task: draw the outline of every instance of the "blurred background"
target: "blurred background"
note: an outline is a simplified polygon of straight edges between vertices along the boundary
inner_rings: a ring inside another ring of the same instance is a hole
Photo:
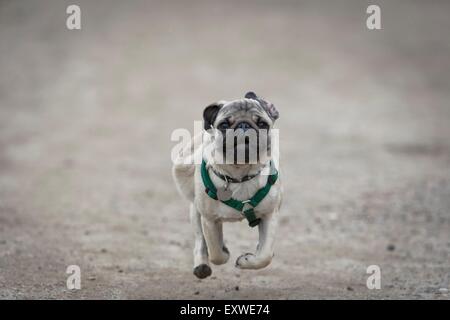
[[[450,3],[446,1],[115,1],[2,1],[0,10],[0,298],[78,299],[82,298],[193,299],[399,298],[449,299],[450,244]],[[213,268],[213,277],[200,282],[192,274],[192,231],[189,224],[188,204],[177,195],[171,176],[171,132],[178,127],[193,130],[193,120],[200,120],[204,107],[217,100],[241,98],[250,89],[274,103],[280,112],[281,167],[285,191],[274,261],[268,268],[258,271],[241,271],[234,268],[234,260],[242,253],[255,250],[257,233],[243,222],[225,225],[225,238],[232,255],[228,264]],[[66,29],[66,7],[72,3],[81,6],[81,30]],[[66,266],[80,265],[82,290],[69,291],[66,287]],[[366,286],[368,265],[379,265],[382,272],[382,290],[369,290]],[[368,4],[380,5],[382,30],[370,31],[366,26]]]

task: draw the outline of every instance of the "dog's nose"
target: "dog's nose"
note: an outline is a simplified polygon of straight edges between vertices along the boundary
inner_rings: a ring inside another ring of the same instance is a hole
[[[236,129],[242,129],[244,132],[253,127],[248,123],[246,122],[242,122],[238,124],[235,128]]]

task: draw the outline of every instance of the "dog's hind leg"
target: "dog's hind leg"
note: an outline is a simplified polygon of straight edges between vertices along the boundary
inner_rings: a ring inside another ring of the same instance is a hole
[[[193,271],[194,275],[201,279],[205,278],[211,275],[212,272],[210,267],[208,264],[208,252],[206,242],[203,233],[202,229],[201,216],[192,203],[190,206],[190,216],[191,222],[194,232],[195,237],[194,252],[193,250],[194,258],[194,269]]]

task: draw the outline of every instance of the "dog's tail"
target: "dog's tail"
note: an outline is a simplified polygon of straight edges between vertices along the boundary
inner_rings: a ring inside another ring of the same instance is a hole
[[[194,161],[196,153],[201,152],[201,147],[199,150],[195,150],[196,147],[201,146],[202,134],[199,134],[192,139],[182,150],[176,160],[172,170],[172,174],[179,193],[188,200],[192,202],[194,201],[195,189],[194,183],[195,167],[196,165]]]
[[[193,164],[187,165],[178,164],[173,166],[172,173],[178,192],[184,197],[188,200],[192,202],[194,201],[194,196],[195,192],[194,181],[195,166]]]

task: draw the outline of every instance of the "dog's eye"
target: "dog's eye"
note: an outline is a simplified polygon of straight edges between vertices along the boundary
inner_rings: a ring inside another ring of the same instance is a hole
[[[218,125],[219,130],[220,129],[221,130],[225,130],[229,128],[230,126],[228,122],[226,121],[221,123]]]
[[[257,125],[260,129],[268,129],[269,127],[269,125],[264,121],[259,121],[258,120]]]

